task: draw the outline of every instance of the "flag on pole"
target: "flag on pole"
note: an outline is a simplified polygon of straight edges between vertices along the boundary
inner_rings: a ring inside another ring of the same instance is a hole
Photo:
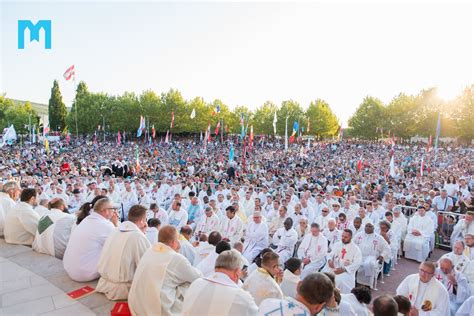
[[[169,143],[169,131],[168,129],[165,137],[165,143]]]
[[[141,168],[139,158],[139,149],[137,144],[135,149],[136,163],[136,172],[139,173]]]
[[[245,136],[244,118],[244,114],[242,112],[241,115],[240,119],[241,131],[241,138],[243,139]]]
[[[156,131],[154,127],[154,123],[152,126],[152,138],[154,139],[156,136]]]
[[[172,112],[171,122],[170,127],[170,129],[172,129],[174,124],[174,112]]]
[[[251,125],[250,132],[250,143],[249,145],[252,150],[253,144],[254,135],[253,130],[253,125]]]
[[[219,130],[220,126],[220,122],[219,120],[215,129],[215,134],[218,135]]]
[[[438,118],[436,131],[435,144],[435,151],[439,150],[438,149],[438,143],[440,132],[440,111],[438,114]]]
[[[207,137],[206,141],[211,141],[211,134],[210,136],[211,130],[211,124],[209,121],[207,129]]]
[[[200,141],[202,144],[203,140],[203,134],[201,129],[200,134]]]
[[[396,176],[395,169],[394,155],[392,155],[391,158],[389,168],[390,166],[390,173],[389,173],[391,177],[395,177]]]
[[[361,156],[358,161],[357,164],[357,169],[359,173],[362,169],[363,164],[362,160],[362,156]]]
[[[273,125],[274,135],[276,135],[276,129],[277,119],[277,115],[276,111],[274,112]]]
[[[196,116],[196,112],[194,107],[190,116],[191,119],[194,119]]]
[[[46,153],[49,155],[49,150],[50,152],[49,146],[49,142],[47,138],[45,138],[44,144]]]
[[[217,105],[216,108],[216,113],[219,114],[221,110],[220,107],[220,105]]]
[[[35,129],[36,131],[36,125],[33,125],[32,132],[32,143],[36,143],[36,134]]]
[[[424,158],[423,156],[421,160],[420,170],[420,174],[421,178],[423,176],[424,168]]]
[[[293,143],[295,140],[295,136],[297,133],[299,129],[299,125],[298,122],[294,121],[293,127],[293,131],[291,136],[290,137],[290,143]]]
[[[117,138],[117,146],[120,146],[121,144],[121,136],[120,131],[118,131]]]
[[[137,131],[137,137],[139,138],[142,134],[143,128],[144,130],[146,126],[145,125],[145,120],[143,116],[140,116],[140,122],[139,127]]]
[[[229,163],[233,161],[234,153],[234,148],[232,144],[231,145],[229,153]]]
[[[75,66],[73,65],[71,66],[67,69],[63,75],[64,79],[67,81],[69,81],[72,77],[74,80],[75,72]]]

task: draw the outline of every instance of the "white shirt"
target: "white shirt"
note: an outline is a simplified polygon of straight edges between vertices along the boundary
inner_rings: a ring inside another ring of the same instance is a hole
[[[35,212],[33,208],[30,204],[23,202],[19,202],[16,206],[7,213],[5,220],[5,228],[4,232],[5,236],[5,241],[8,243],[26,245],[32,245],[35,237],[38,223],[39,219],[39,215]]]
[[[111,222],[98,213],[92,211],[90,215],[85,218],[72,232],[64,255],[63,262],[64,267],[69,276],[74,280],[80,282],[86,282],[99,278],[98,267],[98,263],[104,243],[109,235],[115,228]]]
[[[184,298],[182,316],[201,315],[219,315],[246,316],[257,315],[258,308],[250,294],[243,290],[224,273],[215,272],[207,277],[195,280],[187,291]]]

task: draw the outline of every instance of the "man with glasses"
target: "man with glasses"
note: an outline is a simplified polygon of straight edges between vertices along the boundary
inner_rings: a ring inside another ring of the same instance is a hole
[[[256,211],[253,215],[253,221],[246,225],[244,240],[245,238],[244,246],[243,255],[249,262],[253,262],[255,258],[262,250],[268,246],[268,236],[269,236],[267,224],[262,220],[262,216],[260,212]]]
[[[408,298],[411,303],[411,308],[410,315],[450,315],[449,300],[449,295],[443,284],[434,277],[436,269],[435,264],[428,261],[426,261],[420,264],[418,273],[407,276],[398,287],[396,291],[398,295],[402,295]]]
[[[98,262],[104,245],[107,238],[119,223],[119,217],[117,209],[108,198],[102,198],[95,203],[93,211],[72,231],[66,250],[64,254],[63,263],[65,269],[70,278],[78,282],[87,282],[96,279],[100,276],[98,270]]]

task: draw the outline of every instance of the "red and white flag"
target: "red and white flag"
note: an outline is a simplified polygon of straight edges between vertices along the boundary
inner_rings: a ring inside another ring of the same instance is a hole
[[[423,177],[424,167],[424,157],[422,157],[421,161],[420,172],[420,176]]]
[[[73,64],[72,66],[71,66],[67,69],[63,75],[63,76],[67,82],[69,80],[72,78],[74,79],[75,75],[75,68]]]
[[[220,122],[219,120],[215,129],[215,134],[218,135],[220,126]]]

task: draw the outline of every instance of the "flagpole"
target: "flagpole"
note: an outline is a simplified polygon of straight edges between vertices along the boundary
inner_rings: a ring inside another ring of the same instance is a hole
[[[285,130],[285,151],[288,151],[288,116],[286,117]]]
[[[75,104],[75,117],[76,133],[76,138],[78,138],[78,125],[77,108],[77,104]],[[77,98],[77,87],[75,75],[74,73],[73,80],[76,93],[76,100]]]

